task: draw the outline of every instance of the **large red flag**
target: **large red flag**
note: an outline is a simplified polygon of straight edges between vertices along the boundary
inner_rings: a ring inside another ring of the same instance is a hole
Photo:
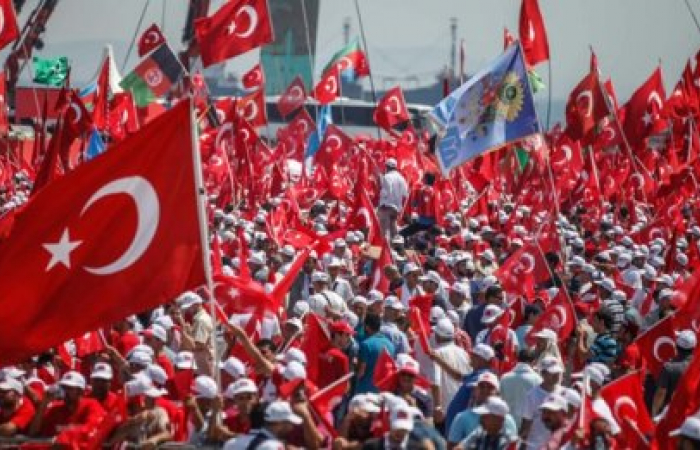
[[[379,102],[374,112],[373,118],[376,124],[389,132],[393,126],[402,123],[407,122],[410,118],[405,102],[403,93],[400,87],[396,86],[388,90]]]
[[[238,116],[254,127],[264,126],[267,122],[267,118],[264,90],[258,90],[239,99],[236,105],[236,109]]]
[[[519,29],[520,39],[527,63],[531,66],[549,60],[549,47],[544,22],[538,4],[538,0],[523,0],[521,6],[519,22]]]
[[[559,341],[562,342],[566,340],[574,330],[576,322],[576,317],[575,312],[570,300],[562,291],[555,297],[547,308],[538,318],[527,336],[528,342],[533,335],[545,328],[548,328],[556,332],[559,337]]]
[[[166,39],[157,24],[154,23],[144,31],[139,39],[137,52],[139,57],[142,57],[166,42]]]
[[[278,109],[283,116],[286,117],[297,109],[303,106],[306,100],[307,94],[305,89],[303,80],[300,76],[296,76],[281,95],[278,101]]]
[[[676,356],[675,333],[674,320],[673,316],[669,316],[656,324],[651,328],[645,331],[642,335],[638,336],[635,342],[640,350],[642,358],[646,361],[648,370],[655,376],[659,375],[664,363],[672,358]]]
[[[664,108],[664,102],[666,97],[661,68],[657,68],[642,86],[639,87],[632,95],[625,106],[624,132],[630,144],[633,145],[641,143],[643,139],[649,135],[652,130],[652,126],[655,120],[655,115]]]
[[[0,283],[3,293],[0,303],[0,320],[5,325],[0,332],[0,365],[16,363],[76,336],[111,324],[131,314],[147,310],[173,299],[183,291],[204,283],[204,276],[192,151],[192,127],[189,102],[183,102],[135,135],[112,147],[110,151],[54,181],[35,196],[17,220],[17,225],[0,248]]]
[[[0,12],[2,20],[0,23],[0,50],[4,48],[5,46],[19,37],[19,30],[12,0],[0,0]]]
[[[588,134],[598,122],[607,116],[609,112],[605,95],[597,72],[590,72],[574,89],[570,94],[566,107],[567,134],[574,140],[579,140]]]
[[[194,25],[203,65],[205,67],[215,64],[271,42],[275,39],[270,15],[267,6],[267,0],[234,0],[223,5],[216,13],[209,17],[197,19]]]

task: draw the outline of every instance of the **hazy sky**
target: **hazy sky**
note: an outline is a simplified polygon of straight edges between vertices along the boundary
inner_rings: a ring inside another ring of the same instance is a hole
[[[588,69],[590,44],[596,49],[603,74],[612,76],[621,99],[626,100],[632,90],[644,81],[661,59],[668,90],[675,83],[687,59],[700,48],[700,36],[682,0],[539,0],[548,31],[552,60],[553,79],[551,86],[554,97],[564,99]],[[502,51],[503,27],[507,26],[516,33],[520,0],[359,0],[369,47],[370,62],[377,86],[384,87],[394,83],[386,77],[401,77],[403,85],[412,86],[417,82],[406,79],[415,76],[420,84],[433,83],[435,73],[449,62],[449,18],[458,18],[458,37],[465,40],[467,70],[474,71]],[[42,54],[47,56],[66,55],[72,60],[76,79],[89,79],[95,71],[104,44],[112,42],[120,68],[146,0],[61,0],[49,24],[45,38],[47,45]],[[325,64],[332,53],[342,46],[342,23],[347,16],[351,21],[351,34],[360,34],[353,0],[321,0],[318,39],[317,71]],[[178,49],[188,0],[151,0],[142,29],[154,22],[160,23],[165,3],[165,32],[173,48]],[[247,70],[257,59],[256,51],[230,61],[227,68],[232,71]],[[36,0],[28,0],[21,21],[36,4]],[[547,68],[544,64],[536,68],[546,82]],[[690,0],[692,6],[700,15],[700,0]],[[134,53],[127,64],[127,73],[136,62]],[[212,12],[221,4],[221,0],[212,0]]]

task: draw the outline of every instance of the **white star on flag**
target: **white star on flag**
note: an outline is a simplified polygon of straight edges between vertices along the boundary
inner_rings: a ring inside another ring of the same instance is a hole
[[[47,272],[52,269],[55,265],[59,263],[63,264],[66,268],[70,268],[70,253],[83,242],[81,241],[71,241],[69,235],[69,231],[67,227],[61,236],[60,240],[56,243],[47,243],[42,246],[51,254],[51,258],[46,268]]]

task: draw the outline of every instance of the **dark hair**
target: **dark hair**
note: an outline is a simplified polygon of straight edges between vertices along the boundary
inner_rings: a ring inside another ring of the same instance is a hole
[[[256,346],[258,349],[262,349],[267,348],[273,352],[276,352],[277,349],[275,344],[272,340],[268,339],[261,339],[257,341]]]
[[[434,174],[430,172],[426,172],[423,177],[423,180],[426,185],[432,186],[434,183],[436,178]]]
[[[536,355],[534,349],[533,349],[526,347],[519,350],[517,357],[518,362],[528,363],[532,363],[536,359]]]
[[[596,312],[595,315],[603,324],[606,329],[609,330],[611,329],[614,323],[614,319],[612,314],[607,308],[602,308]]]
[[[488,287],[485,294],[485,298],[488,298],[499,295],[503,292],[502,287],[499,285],[494,285],[489,287]]]
[[[529,304],[527,305],[526,305],[523,312],[524,320],[527,321],[532,316],[537,316],[541,314],[542,312],[542,308],[535,304]]]
[[[364,325],[367,330],[374,332],[378,331],[381,327],[381,319],[379,315],[375,314],[367,314],[364,320]]]
[[[265,416],[265,411],[270,403],[266,402],[258,402],[251,410],[250,415],[251,429],[259,429],[263,427],[265,422],[264,420]]]

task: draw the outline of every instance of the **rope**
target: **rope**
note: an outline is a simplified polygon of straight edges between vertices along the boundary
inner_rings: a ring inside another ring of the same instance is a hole
[[[134,46],[138,37],[138,34],[140,30],[146,13],[151,0],[146,0],[144,7],[142,10],[136,29],[134,30],[134,34],[132,38],[126,55],[124,60],[122,64],[121,71],[124,72],[125,68],[130,56]]]

